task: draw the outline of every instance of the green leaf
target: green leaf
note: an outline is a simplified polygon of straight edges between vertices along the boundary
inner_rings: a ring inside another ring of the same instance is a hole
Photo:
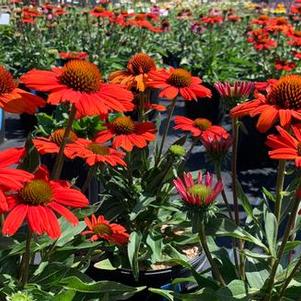
[[[175,292],[167,290],[166,290],[154,288],[149,288],[148,290],[153,293],[156,294],[157,294],[163,297],[169,301],[174,301],[173,293]]]
[[[136,281],[137,279],[138,281],[139,273],[139,266],[138,259],[140,247],[142,239],[142,234],[138,232],[132,232],[129,239],[128,248],[128,256],[129,260],[133,275]]]
[[[206,225],[206,233],[207,235],[218,236],[228,236],[237,238],[254,243],[256,245],[262,248],[267,252],[269,252],[269,249],[263,244],[261,240],[258,239],[246,231],[239,227],[232,221],[228,219],[224,218],[215,218]]]
[[[52,300],[55,301],[71,301],[73,300],[76,293],[74,290],[64,290],[64,291],[60,293],[55,296],[54,296]]]
[[[276,253],[277,235],[278,231],[278,226],[277,221],[275,215],[267,210],[266,211],[264,216],[265,226],[265,232],[269,248],[271,254],[274,258],[277,256]]]
[[[114,267],[109,259],[104,259],[106,260],[103,260],[99,262],[98,262],[95,264],[94,265],[96,268],[106,270],[116,270],[116,268]]]
[[[288,241],[285,246],[284,251],[284,253],[287,253],[292,250],[299,246],[301,243],[301,241],[300,240],[296,240],[294,241]]]
[[[82,232],[86,227],[86,226],[85,222],[82,221],[77,224],[79,225],[74,226],[69,223],[69,222],[62,218],[60,220],[61,225],[62,233],[60,237],[56,242],[56,246],[61,247],[62,247],[69,242],[74,239],[74,237]]]
[[[71,289],[78,292],[89,293],[112,294],[114,295],[119,294],[121,297],[123,293],[131,292],[137,292],[142,290],[146,287],[137,287],[139,288],[132,287],[115,282],[111,281],[107,281],[91,282],[87,283],[74,276],[73,276],[62,279],[60,282],[61,285],[68,289]]]
[[[237,186],[238,197],[241,202],[242,206],[243,206],[244,210],[248,216],[250,218],[257,223],[257,221],[254,215],[253,214],[253,209],[251,203],[250,203],[248,198],[244,192],[240,183],[239,184],[239,181],[236,182]]]

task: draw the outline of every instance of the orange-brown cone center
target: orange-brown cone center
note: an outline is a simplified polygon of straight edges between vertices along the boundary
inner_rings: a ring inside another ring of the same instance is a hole
[[[121,116],[119,117],[118,117],[112,121],[112,125],[117,134],[128,134],[132,133],[135,129],[135,125],[131,118],[126,116]]]
[[[50,202],[53,194],[52,189],[48,182],[44,180],[33,180],[25,185],[23,189],[21,190],[19,194],[22,199],[23,202],[30,205],[41,205],[46,204]]]
[[[296,110],[301,109],[301,76],[297,75],[288,75],[281,78],[273,87],[267,98],[270,103],[278,106],[283,109],[291,109]]]
[[[108,235],[112,234],[112,230],[111,229],[108,225],[104,224],[98,224],[93,227],[94,234],[95,233],[101,235],[107,234]]]
[[[194,125],[200,129],[202,130],[206,130],[212,126],[212,124],[208,119],[202,118],[198,118],[194,120]]]
[[[192,82],[192,78],[191,74],[187,71],[183,69],[174,69],[169,77],[167,81],[169,84],[178,88],[190,87],[188,86],[190,86]]]
[[[99,70],[96,65],[90,62],[81,60],[72,60],[64,65],[62,74],[60,77],[60,81],[65,85],[77,91],[88,93],[96,92],[99,90],[101,81],[101,74]]]
[[[109,155],[110,151],[109,152],[109,147],[106,146],[98,143],[91,143],[87,148],[95,154],[100,155]]]
[[[55,143],[59,146],[60,146],[63,141],[64,136],[65,132],[65,129],[59,129],[55,131],[50,135],[50,140]],[[76,141],[77,139],[77,135],[72,131],[71,131],[68,138],[68,143],[71,143]]]
[[[0,66],[0,95],[3,94],[12,92],[16,87],[17,86],[15,81],[14,81],[13,77],[10,72],[5,69],[4,67]]]
[[[105,11],[105,9],[101,6],[97,6],[94,8],[94,12],[99,13],[101,13]]]
[[[131,58],[128,63],[127,67],[130,72],[135,75],[137,75],[147,73],[152,70],[156,68],[154,60],[151,57],[144,53],[138,53],[131,57]]]

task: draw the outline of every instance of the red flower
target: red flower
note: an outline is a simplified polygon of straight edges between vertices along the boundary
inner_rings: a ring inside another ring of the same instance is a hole
[[[148,85],[153,88],[162,89],[158,97],[163,97],[172,100],[178,96],[182,96],[186,100],[197,100],[198,97],[211,97],[211,91],[202,85],[200,84],[202,83],[201,79],[197,77],[193,77],[189,72],[183,69],[177,69],[171,68],[168,70],[163,69],[156,71],[151,71],[149,75]]]
[[[60,103],[68,101],[74,104],[78,112],[79,116],[90,116],[108,113],[112,111],[125,112],[133,109],[133,97],[132,93],[122,88],[118,85],[103,83],[100,72],[96,65],[87,61],[79,60],[71,60],[65,64],[63,68],[54,68],[50,71],[39,70],[33,69],[21,77],[21,81],[29,87],[39,91],[50,92],[48,99],[48,103],[56,105]]]
[[[40,154],[44,155],[45,154],[50,154],[55,153],[55,154],[59,153],[59,150],[64,137],[65,129],[58,129],[53,132],[48,138],[42,137],[38,137],[33,139],[33,143],[36,148]],[[68,138],[69,139],[69,143],[75,142],[77,139],[77,135],[73,132],[71,131]],[[66,147],[64,150],[64,154],[67,155],[66,152]]]
[[[275,69],[277,70],[281,70],[279,71],[283,70],[288,72],[291,71],[296,68],[296,64],[293,62],[278,60],[276,60],[275,65]]]
[[[113,138],[113,148],[122,148],[126,151],[130,152],[135,147],[142,148],[146,147],[148,143],[155,140],[156,136],[156,128],[152,122],[133,122],[131,118],[126,116],[121,116],[116,118],[112,121],[107,124],[107,129],[100,132],[97,136],[95,140],[96,142],[103,143]]]
[[[265,132],[268,130],[279,120],[282,127],[288,127],[291,123],[293,119],[301,120],[301,76],[297,75],[287,75],[278,80],[277,82],[267,87],[267,95],[256,93],[254,100],[238,105],[231,110],[231,115],[236,118],[248,115],[252,117],[260,115],[257,124],[257,129],[261,132]]]
[[[105,10],[102,6],[97,6],[93,8],[90,12],[91,15],[95,17],[100,18],[98,17],[108,18],[114,15],[113,12]]]
[[[175,117],[174,121],[175,125],[174,129],[179,130],[186,131],[191,133],[193,137],[199,137],[205,133],[205,132],[210,131],[214,132],[215,130],[221,128],[217,126],[213,126],[211,122],[207,119],[203,118],[198,118],[194,120],[181,116],[175,116]]]
[[[213,25],[214,24],[219,24],[223,22],[223,18],[220,16],[204,16],[206,17],[202,17],[201,20],[202,23],[207,24]]]
[[[280,135],[269,135],[267,141],[267,145],[274,150],[269,151],[269,155],[271,159],[284,160],[295,160],[295,164],[297,168],[301,168],[301,124],[291,126],[292,131],[292,135],[279,126],[276,127],[276,128]]]
[[[207,131],[200,137],[201,141],[210,157],[214,160],[219,161],[224,158],[224,157],[228,151],[232,144],[232,139],[230,135],[224,128],[216,125],[214,131]]]
[[[29,173],[20,169],[15,169],[9,168],[10,165],[17,164],[23,156],[24,156],[25,152],[24,148],[10,148],[6,150],[1,152],[0,153],[0,212],[8,211],[8,205],[6,197],[4,194],[6,191],[15,190],[20,190],[23,186],[24,183],[29,181],[34,177]]]
[[[248,33],[249,35],[248,39],[247,40],[248,42],[253,44],[254,48],[259,51],[262,50],[268,50],[268,49],[277,47],[277,42],[270,38],[270,37],[267,31],[263,29],[257,29]]]
[[[76,59],[77,60],[84,60],[88,59],[89,56],[87,52],[60,52],[59,55],[61,59],[68,60]]]
[[[253,19],[251,22],[252,24],[256,24],[266,26],[268,23],[270,19],[270,17],[266,15],[260,15],[257,19]]]
[[[88,200],[80,191],[70,188],[70,186],[67,182],[51,180],[50,181],[48,172],[45,167],[40,167],[33,180],[25,184],[23,188],[18,193],[9,195],[7,198],[9,203],[9,212],[4,222],[2,230],[3,235],[14,235],[21,226],[25,219],[26,220],[31,231],[39,235],[46,234],[53,239],[60,237],[61,231],[55,212],[61,215],[72,224],[76,225],[78,221],[77,217],[70,211],[65,206],[76,208],[82,208],[88,205]]]
[[[223,185],[221,181],[219,181],[213,186],[213,177],[210,173],[206,173],[205,177],[203,177],[201,172],[199,172],[196,184],[194,181],[191,173],[184,173],[184,179],[178,178],[174,180],[174,184],[183,201],[192,206],[197,206],[201,207],[203,206],[207,206],[214,202],[219,194],[223,189]]]
[[[34,114],[37,108],[45,105],[45,101],[41,98],[25,91],[21,89],[17,88],[17,84],[14,80],[10,72],[5,69],[4,67],[0,66],[0,108],[1,108],[8,112],[15,113],[23,113]]]
[[[129,238],[129,234],[127,233],[125,228],[119,224],[111,223],[105,219],[103,215],[96,217],[93,214],[90,220],[87,216],[84,220],[89,230],[82,232],[83,235],[91,235],[90,239],[91,241],[95,241],[101,239],[107,240],[108,241],[114,244],[121,245],[127,244]]]
[[[73,143],[67,145],[65,151],[67,157],[72,159],[76,157],[79,157],[84,159],[88,165],[92,166],[99,163],[104,163],[113,166],[119,165],[124,166],[127,164],[123,160],[125,154],[121,152],[102,144],[85,139],[80,138]]]

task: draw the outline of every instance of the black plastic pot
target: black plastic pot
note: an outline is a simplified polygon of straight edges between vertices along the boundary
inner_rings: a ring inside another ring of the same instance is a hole
[[[209,120],[214,124],[219,124],[222,118],[223,114],[220,105],[220,96],[218,92],[213,85],[212,85],[208,83],[202,83],[204,86],[211,90],[212,94],[212,98],[200,98],[196,101],[185,101],[186,115],[187,117],[192,119],[201,118],[205,118]]]
[[[170,283],[177,278],[187,277],[191,276],[191,272],[187,269],[180,266],[176,266],[165,269],[160,270],[146,271],[140,271],[139,278],[136,282],[131,271],[127,269],[107,270],[99,269],[94,267],[94,265],[90,265],[90,266],[86,272],[86,274],[96,281],[107,280],[118,282],[127,285],[135,287],[140,286],[145,286],[155,288],[167,289],[172,290],[179,292],[187,292],[193,288],[192,284],[187,283],[174,286]],[[167,300],[160,296],[156,295],[146,289],[127,300],[136,301],[160,301]],[[203,269],[204,263],[204,257],[205,256],[201,255],[190,261],[190,264],[199,272]]]
[[[241,119],[241,120],[246,130],[245,132],[241,127],[239,134],[238,151],[238,160],[237,162],[239,170],[243,170],[260,168],[267,167],[274,167],[277,165],[275,160],[271,160],[268,155],[269,148],[266,145],[267,135],[271,133],[261,133],[256,129],[257,118],[252,118],[248,116]]]

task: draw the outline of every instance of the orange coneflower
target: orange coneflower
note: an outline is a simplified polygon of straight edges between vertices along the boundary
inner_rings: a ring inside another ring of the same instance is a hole
[[[64,133],[65,133],[65,129],[58,129],[54,131],[53,131],[49,137],[48,138],[44,137],[37,137],[32,140],[33,143],[36,148],[40,154],[44,155],[45,154],[55,154],[59,153],[60,148],[63,141]],[[72,131],[71,131],[68,138],[68,143],[71,143],[76,141],[77,139],[77,135]],[[64,152],[66,156],[66,149],[64,149]]]
[[[24,186],[18,193],[12,193],[7,197],[9,205],[9,212],[4,222],[2,230],[3,235],[14,235],[24,222],[25,219],[31,231],[39,235],[46,234],[51,238],[54,239],[58,238],[61,234],[61,230],[55,212],[62,216],[72,224],[75,225],[79,222],[77,218],[70,210],[65,207],[82,208],[88,206],[88,199],[78,190],[70,188],[70,184],[66,182],[51,180],[49,178],[48,170],[42,166],[36,173],[34,179],[24,185]]]
[[[133,147],[143,148],[147,146],[148,143],[155,140],[156,136],[156,130],[155,125],[151,122],[134,122],[130,117],[124,116],[120,116],[106,124],[107,129],[99,132],[95,139],[96,142],[103,143],[109,140],[113,139],[113,148],[121,148],[128,152],[132,151]]]
[[[24,183],[29,181],[34,177],[29,173],[20,169],[13,169],[8,166],[19,163],[20,159],[24,156],[25,152],[25,148],[10,148],[0,153],[0,212],[2,213],[8,210],[8,205],[6,197],[4,193],[11,190],[20,190],[23,186]]]
[[[200,78],[192,76],[189,72],[183,69],[178,69],[170,68],[169,70],[163,69],[156,71],[151,71],[149,75],[148,86],[155,88],[162,89],[158,97],[166,98],[172,100],[178,96],[182,96],[186,100],[197,100],[198,97],[211,97],[211,91],[207,88],[200,84],[203,82]]]
[[[292,131],[292,135],[285,130],[279,126],[276,127],[280,135],[268,135],[267,145],[274,150],[269,151],[269,155],[271,159],[284,160],[294,160],[297,168],[301,168],[301,124],[298,124],[291,127]]]
[[[255,99],[253,100],[237,106],[231,110],[231,115],[236,118],[247,115],[254,116],[260,115],[257,123],[257,127],[260,132],[265,132],[269,129],[279,120],[282,127],[288,127],[293,119],[301,120],[301,76],[297,75],[287,75],[272,83],[266,88],[267,94],[255,93]]]
[[[112,223],[105,219],[103,215],[98,216],[92,215],[91,220],[86,216],[84,220],[89,230],[83,231],[82,234],[85,235],[91,235],[90,240],[95,241],[101,239],[103,239],[117,245],[123,245],[127,243],[129,239],[129,235],[124,227],[118,224]]]
[[[190,132],[193,137],[199,137],[205,133],[205,132],[210,131],[214,132],[219,127],[212,125],[211,121],[207,119],[203,118],[198,118],[194,120],[192,120],[186,117],[182,116],[175,116],[174,122],[175,124],[174,129],[179,130],[181,130],[186,132]]]
[[[79,60],[71,60],[61,68],[56,67],[49,71],[39,70],[33,69],[21,77],[21,81],[29,87],[39,91],[50,92],[48,99],[48,103],[56,105],[63,102],[69,102],[74,104],[78,112],[79,117],[84,116],[90,116],[104,114],[113,111],[123,112],[132,110],[134,106],[132,102],[133,96],[131,92],[124,89],[118,85],[103,83],[100,71],[95,64],[87,61]]]
[[[116,71],[110,74],[110,78],[109,79],[111,83],[120,84],[130,89],[136,89],[142,93],[147,87],[146,82],[150,71],[151,71],[156,69],[156,65],[154,61],[151,57],[144,53],[138,53],[131,57],[127,65],[127,69],[125,70]]]
[[[41,98],[25,91],[21,89],[17,88],[17,82],[13,78],[10,72],[6,70],[3,66],[0,65],[0,107],[6,111],[13,113],[23,113],[34,114],[37,108],[45,105],[45,101]]]
[[[84,159],[89,166],[92,166],[98,163],[103,163],[107,164],[111,166],[116,166],[118,165],[125,166],[126,164],[123,159],[125,155],[124,153],[102,144],[97,142],[92,141],[87,139],[83,139],[79,138],[73,143],[67,144],[65,151],[67,157],[72,159],[78,157]]]

